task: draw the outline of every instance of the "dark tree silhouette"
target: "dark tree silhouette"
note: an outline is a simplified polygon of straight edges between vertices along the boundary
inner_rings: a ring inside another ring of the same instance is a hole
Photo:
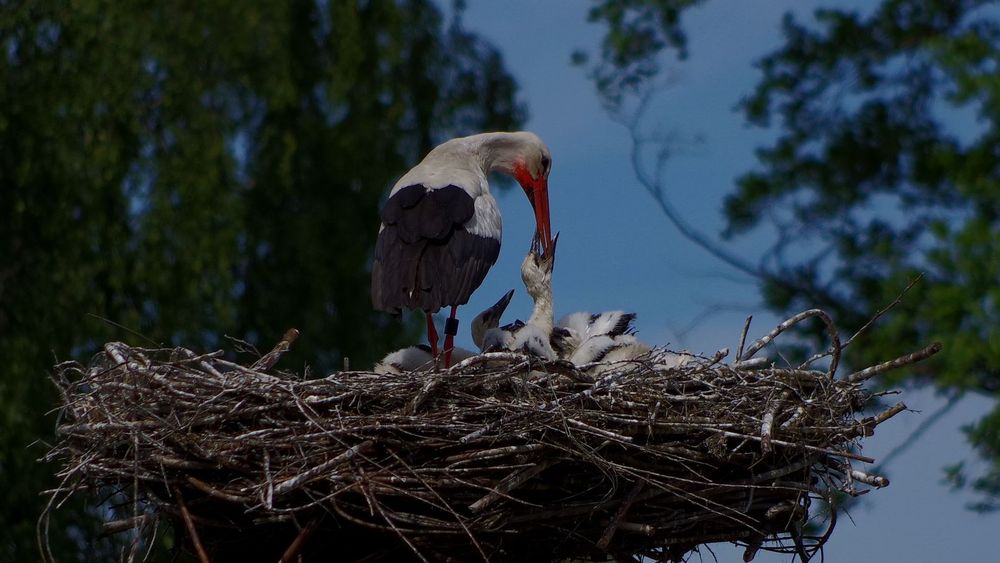
[[[995,147],[1000,146],[1000,17],[989,1],[885,0],[863,15],[845,10],[820,9],[808,24],[787,15],[783,23],[784,45],[760,61],[761,81],[740,105],[752,125],[777,128],[781,135],[773,145],[758,149],[760,167],[743,175],[723,206],[728,225],[721,240],[692,229],[673,210],[654,173],[638,164],[639,177],[682,232],[725,262],[758,280],[765,304],[780,315],[815,306],[829,310],[848,334],[864,325],[882,306],[895,300],[919,273],[924,275],[897,307],[851,347],[847,361],[857,366],[897,355],[935,339],[944,342],[944,351],[932,361],[894,377],[937,386],[955,397],[969,391],[1000,399],[1000,155]],[[636,1],[615,8],[612,2],[598,2],[593,14],[610,27],[603,51],[592,67],[601,99],[634,123],[636,99],[640,110],[658,72],[657,59],[668,47],[685,52],[679,12],[695,2]],[[991,510],[1000,507],[1000,402],[994,410],[967,430],[969,441],[989,465],[983,473],[969,476],[959,464],[948,471],[955,485],[968,485],[982,494],[974,509]],[[727,252],[724,239],[743,236],[764,226],[779,234],[772,247],[755,261]],[[819,340],[825,337],[818,328],[802,336]],[[663,15],[636,24],[647,13]]]
[[[513,82],[496,50],[463,28],[458,17],[448,22],[434,3],[425,0],[212,2],[208,3],[0,2],[0,336],[2,423],[0,427],[0,478],[8,490],[0,514],[0,561],[36,561],[35,521],[45,501],[38,493],[57,484],[50,467],[37,464],[55,423],[48,413],[58,402],[46,373],[56,358],[85,357],[110,338],[216,347],[225,333],[270,347],[289,326],[303,331],[288,367],[309,363],[319,372],[339,365],[345,355],[358,367],[417,334],[418,324],[394,321],[370,310],[367,271],[378,223],[377,202],[392,179],[437,142],[456,134],[515,127],[523,117]],[[82,506],[58,511],[50,543],[61,560],[117,560],[114,543],[97,539],[96,509]],[[96,317],[106,318],[135,332],[121,330]]]

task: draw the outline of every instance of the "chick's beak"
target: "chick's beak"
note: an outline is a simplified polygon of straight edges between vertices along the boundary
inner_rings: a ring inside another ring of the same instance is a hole
[[[488,310],[487,326],[493,328],[497,327],[502,316],[510,302],[515,291],[512,289],[505,294],[498,302],[491,306]]]

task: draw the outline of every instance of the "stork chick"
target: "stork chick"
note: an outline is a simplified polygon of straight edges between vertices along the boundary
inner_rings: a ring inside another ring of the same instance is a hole
[[[595,362],[635,358],[649,352],[651,348],[635,338],[632,323],[637,315],[616,310],[595,314],[584,312],[573,313],[564,317],[557,323],[552,336],[552,344],[561,357],[576,365],[582,365]]]
[[[553,360],[558,357],[549,342],[553,327],[553,304],[551,278],[554,264],[557,235],[553,241],[550,250],[542,256],[538,236],[534,238],[531,249],[523,261],[521,268],[522,279],[528,293],[535,303],[532,314],[527,322],[516,321],[503,327],[490,330],[484,335],[483,351],[507,350],[522,352],[547,360]]]
[[[435,368],[437,364],[435,356],[430,346],[424,345],[417,345],[398,350],[387,355],[375,365],[373,372],[381,374],[398,373],[415,371],[428,372]],[[473,342],[482,349],[485,335],[492,331],[496,331],[501,317],[513,295],[514,289],[504,295],[498,302],[480,313],[474,318],[471,324],[471,330]],[[456,346],[452,351],[451,359],[456,363],[472,357],[478,353]]]
[[[565,316],[557,323],[553,323],[554,302],[551,282],[557,237],[553,241],[552,252],[541,255],[537,239],[533,241],[532,248],[522,263],[521,271],[524,284],[535,305],[528,322],[517,321],[502,327],[485,330],[481,348],[484,352],[502,350],[524,352],[547,360],[564,359],[578,366],[601,362],[613,366],[615,362],[634,360],[650,354],[654,350],[635,336],[632,324],[637,315],[622,311],[611,311],[595,314],[580,312]],[[683,364],[691,356],[663,351],[658,351],[651,356],[656,363],[670,367]],[[502,299],[492,310],[498,320],[509,301]],[[611,368],[599,366],[593,369],[599,373]]]

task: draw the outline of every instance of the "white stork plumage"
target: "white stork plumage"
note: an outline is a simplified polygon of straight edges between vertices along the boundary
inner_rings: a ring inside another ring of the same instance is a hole
[[[438,355],[438,335],[431,315],[446,306],[452,307],[445,328],[445,366],[449,365],[454,336],[457,332],[456,308],[466,303],[498,258],[502,226],[498,205],[490,193],[487,177],[493,171],[513,177],[523,188],[535,212],[536,233],[546,254],[551,253],[552,245],[547,182],[552,160],[549,150],[537,135],[529,132],[495,132],[453,139],[438,146],[394,185],[380,214],[382,222],[376,244],[372,276],[372,301],[377,309],[398,313],[402,309],[420,309],[425,313],[431,354]]]
[[[674,352],[662,349],[654,349],[636,337],[633,323],[636,317],[635,313],[616,310],[599,313],[578,312],[568,315],[559,320],[554,327],[551,342],[559,357],[579,366],[591,365],[592,374],[600,374],[616,368],[616,364],[642,359],[666,369],[682,366],[695,357],[687,352]]]
[[[552,344],[562,358],[566,359],[575,365],[584,365],[600,361],[609,362],[640,357],[650,352],[651,348],[637,339],[632,324],[637,315],[617,310],[593,314],[586,312],[579,312],[568,315],[559,320],[552,334]]]

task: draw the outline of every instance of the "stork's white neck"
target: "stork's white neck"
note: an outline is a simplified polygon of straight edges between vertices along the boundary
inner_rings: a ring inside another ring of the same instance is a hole
[[[540,139],[531,132],[497,132],[495,133],[484,133],[470,138],[476,138],[479,144],[478,152],[483,170],[488,173],[495,171],[511,176],[515,175],[515,165],[525,166],[525,154],[534,148],[543,145]]]
[[[544,143],[532,132],[489,132],[450,140],[433,149],[425,159],[448,160],[459,158],[476,163],[484,174],[498,172],[510,175],[514,174],[515,165],[519,164],[523,166],[526,153],[544,147]]]
[[[528,323],[536,326],[543,330],[545,334],[551,334],[553,327],[553,302],[551,289],[551,285],[546,285],[547,291],[541,291],[538,295],[532,294],[535,305],[531,316]]]
[[[487,175],[493,171],[513,176],[517,166],[526,166],[530,173],[537,174],[535,158],[527,158],[528,153],[538,155],[548,151],[543,142],[535,134],[528,132],[491,132],[448,140],[431,150],[421,162],[405,174],[396,184],[392,191],[411,185],[421,184],[431,189],[439,188],[451,184],[460,186],[475,197],[488,192]]]

